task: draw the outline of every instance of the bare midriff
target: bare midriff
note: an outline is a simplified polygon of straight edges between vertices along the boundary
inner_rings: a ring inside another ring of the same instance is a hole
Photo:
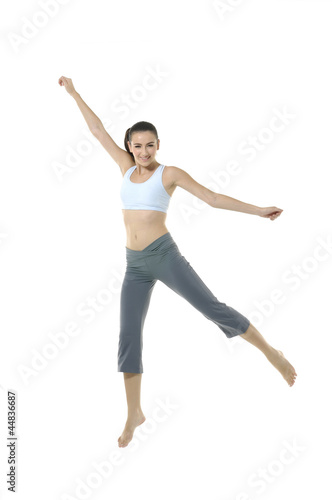
[[[168,232],[168,229],[165,224],[167,215],[165,212],[150,210],[134,210],[122,209],[122,210],[127,237],[126,244],[127,248],[140,251],[147,247],[151,243],[158,238]]]

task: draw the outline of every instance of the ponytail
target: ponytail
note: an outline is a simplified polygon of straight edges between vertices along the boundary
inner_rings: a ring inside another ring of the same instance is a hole
[[[134,156],[130,150],[128,145],[128,141],[131,142],[131,128],[129,127],[126,132],[125,135],[124,144],[127,151],[132,157],[132,158],[134,161],[135,162]]]

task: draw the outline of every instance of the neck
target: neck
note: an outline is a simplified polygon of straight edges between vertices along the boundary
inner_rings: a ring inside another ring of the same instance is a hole
[[[146,172],[151,172],[158,168],[160,164],[156,161],[154,161],[154,162],[147,165],[143,165],[138,162],[136,162],[136,167],[139,174]]]

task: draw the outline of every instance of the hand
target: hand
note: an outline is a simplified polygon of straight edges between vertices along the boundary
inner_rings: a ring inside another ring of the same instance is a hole
[[[260,213],[259,214],[261,217],[270,218],[270,220],[274,220],[284,211],[274,206],[271,207],[264,207],[260,209]]]
[[[76,91],[73,84],[71,79],[63,76],[62,75],[59,79],[58,84],[59,82],[60,86],[65,86],[66,91],[71,95],[75,93]]]

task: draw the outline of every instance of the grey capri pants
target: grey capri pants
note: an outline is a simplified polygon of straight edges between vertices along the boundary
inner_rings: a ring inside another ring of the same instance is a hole
[[[130,249],[126,247],[126,270],[121,290],[120,303],[120,330],[118,348],[118,372],[143,373],[142,355],[143,345],[143,328],[150,301],[151,294],[158,279],[186,300],[206,317],[217,325],[225,334],[229,338],[245,333],[251,323],[247,318],[231,307],[221,302],[216,298],[180,252],[169,231],[140,251]]]

